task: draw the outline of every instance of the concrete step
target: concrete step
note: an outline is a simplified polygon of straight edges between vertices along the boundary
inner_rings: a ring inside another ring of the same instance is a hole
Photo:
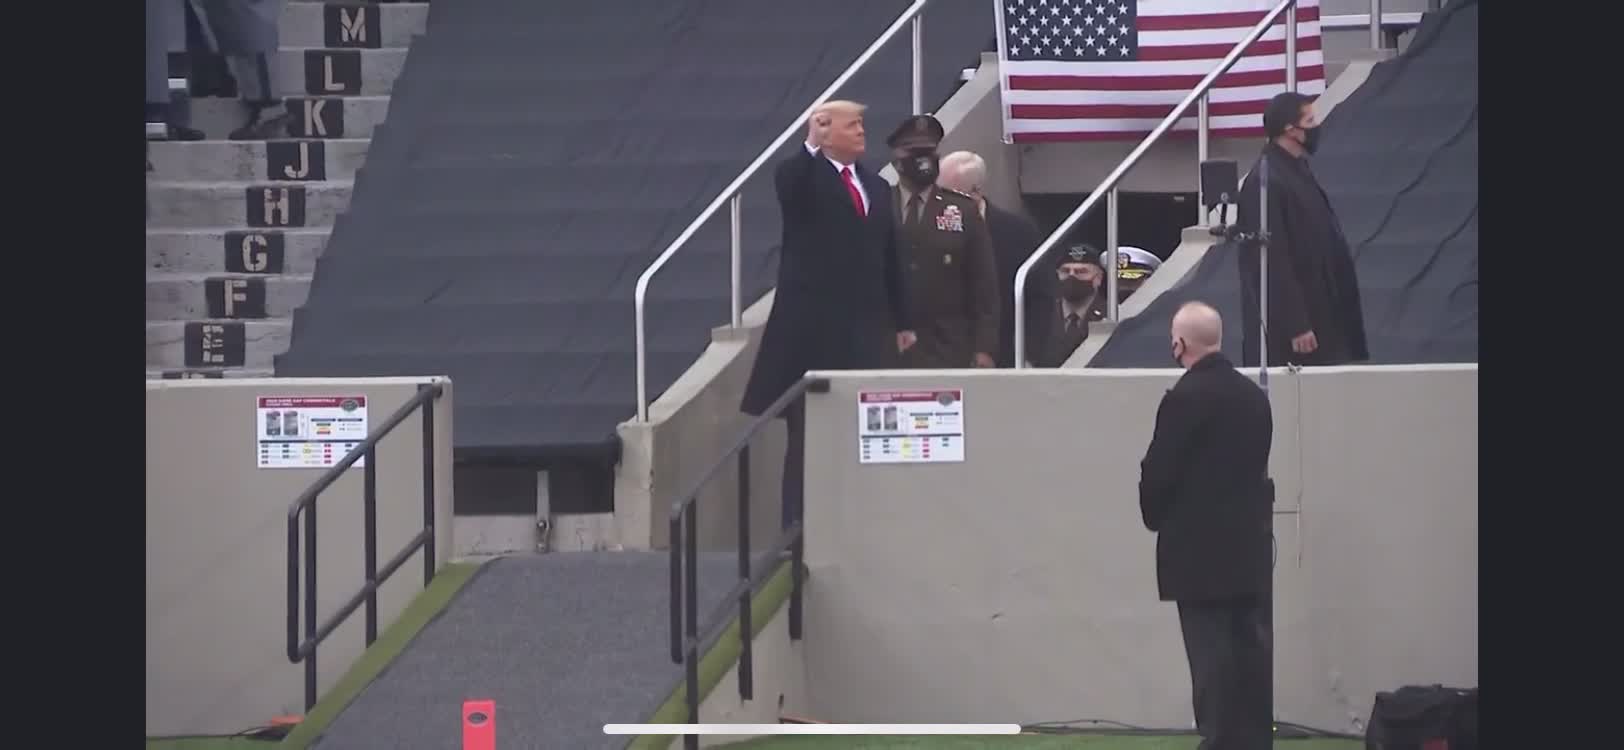
[[[281,44],[286,47],[367,48],[401,48],[409,46],[413,36],[425,33],[429,7],[427,3],[392,3],[381,5],[370,3],[341,3],[293,2],[287,4],[283,12],[279,29]]]
[[[366,139],[344,139],[340,140],[216,141],[167,141],[151,143],[147,157],[154,167],[153,176],[160,179],[179,179],[203,181],[297,181],[352,180],[357,170],[364,162],[370,142]]]
[[[334,49],[285,47],[279,51],[277,59],[280,93],[286,96],[342,96],[387,95],[391,90],[405,63],[407,52],[406,48],[384,49]]]
[[[389,96],[322,97],[289,97],[288,105],[293,117],[294,136],[329,139],[369,139],[378,125],[385,121],[389,107]],[[201,130],[211,139],[225,139],[231,131],[246,123],[247,111],[239,100],[214,97],[193,100],[191,104],[191,126]]]
[[[153,228],[228,227],[281,229],[297,227],[331,226],[335,218],[349,206],[353,183],[345,181],[309,183],[279,182],[256,183],[240,182],[178,182],[150,181],[147,186],[148,226]]]
[[[205,368],[151,369],[146,371],[146,379],[207,379],[230,378],[267,378],[274,377],[274,370],[268,366],[263,368]]]
[[[179,274],[148,274],[146,285],[146,320],[261,319],[289,317],[308,297],[312,277],[308,275],[237,275]]]
[[[332,231],[326,227],[310,229],[269,230],[251,230],[218,228],[196,229],[148,229],[146,235],[146,257],[149,270],[175,273],[261,275],[290,274],[311,275]]]
[[[251,320],[147,321],[146,341],[147,345],[146,363],[149,370],[198,369],[203,368],[255,368],[268,369],[274,366],[274,356],[287,350],[291,336],[292,320],[285,319]]]

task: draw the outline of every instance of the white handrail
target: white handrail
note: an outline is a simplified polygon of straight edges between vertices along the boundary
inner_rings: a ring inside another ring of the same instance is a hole
[[[922,113],[922,12],[930,0],[916,0],[861,54],[716,197],[650,265],[639,277],[635,292],[637,422],[647,422],[648,416],[646,320],[645,315],[647,287],[651,279],[666,263],[716,212],[724,201],[731,201],[732,237],[731,260],[731,325],[737,329],[742,323],[741,294],[741,272],[740,192],[747,181],[798,131],[816,109],[823,104],[907,24],[913,24],[913,60],[911,101],[913,113]]]
[[[1294,9],[1298,0],[1281,0],[1184,98],[1059,226],[1029,256],[1018,269],[1014,281],[1014,311],[1025,310],[1026,281],[1033,266],[1059,243],[1085,215],[1103,199],[1108,199],[1114,209],[1117,185],[1125,175],[1185,114],[1198,99],[1205,103],[1207,94],[1220,76],[1232,67],[1252,44],[1262,37],[1287,9]],[[1117,320],[1117,237],[1107,236],[1107,315],[1113,322]],[[1287,21],[1285,64],[1288,89],[1296,90],[1296,15],[1293,10]],[[1026,316],[1018,312],[1013,315],[1015,368],[1026,368]],[[1206,107],[1202,107],[1198,119],[1198,151],[1206,154],[1207,126]],[[1111,211],[1107,221],[1109,230],[1115,225],[1115,211]],[[1200,208],[1205,216],[1204,204]]]

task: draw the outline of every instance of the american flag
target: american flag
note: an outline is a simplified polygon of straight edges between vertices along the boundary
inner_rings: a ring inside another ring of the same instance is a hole
[[[993,0],[997,7],[1005,139],[1018,143],[1069,141],[1136,140],[1148,135],[1273,7],[1279,0]],[[1212,138],[1262,136],[1262,113],[1269,98],[1285,90],[1285,13],[1210,89],[1209,122]],[[1297,7],[1297,91],[1312,96],[1323,93],[1325,83],[1321,46],[1319,0],[1299,0]],[[1172,130],[1193,132],[1197,124],[1194,104]]]

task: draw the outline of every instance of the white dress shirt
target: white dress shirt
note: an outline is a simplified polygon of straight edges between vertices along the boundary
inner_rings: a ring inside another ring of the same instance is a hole
[[[844,164],[823,153],[824,158],[832,164],[839,173],[847,169],[852,169],[851,183],[855,184],[863,202],[865,216],[871,211],[871,202],[864,186],[853,165]],[[803,145],[813,157],[820,155],[820,150],[808,142]],[[843,174],[840,178],[845,181]]]

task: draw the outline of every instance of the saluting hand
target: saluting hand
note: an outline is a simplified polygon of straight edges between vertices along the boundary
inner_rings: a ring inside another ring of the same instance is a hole
[[[830,113],[820,110],[813,113],[808,122],[807,142],[816,148],[820,149],[826,145],[829,130],[832,124],[832,117]]]

